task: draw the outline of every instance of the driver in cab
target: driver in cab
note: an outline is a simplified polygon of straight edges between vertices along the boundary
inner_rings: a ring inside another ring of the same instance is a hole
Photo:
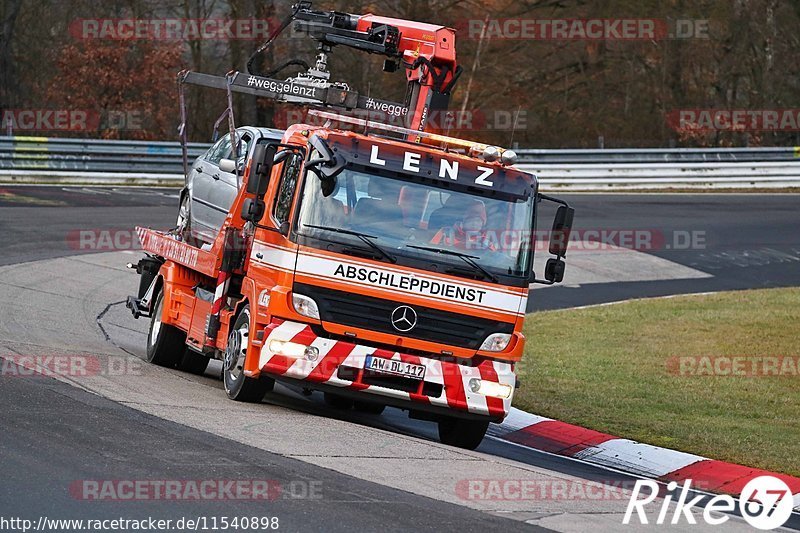
[[[484,228],[487,220],[487,215],[485,206],[481,201],[473,200],[466,207],[462,216],[449,227],[441,228],[431,239],[431,244],[445,245],[450,247],[464,250],[469,249],[495,249],[492,245],[486,243]]]

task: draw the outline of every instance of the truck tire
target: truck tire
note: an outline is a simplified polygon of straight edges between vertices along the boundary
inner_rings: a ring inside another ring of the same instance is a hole
[[[355,410],[368,414],[376,415],[380,415],[385,409],[386,405],[378,403],[370,402],[359,401],[355,401],[354,406]]]
[[[184,353],[178,365],[179,370],[193,374],[200,375],[204,374],[210,360],[208,357],[187,348]]]
[[[236,401],[259,403],[267,392],[271,391],[274,387],[274,380],[268,377],[252,378],[245,375],[243,370],[247,354],[250,320],[249,305],[246,305],[238,315],[230,331],[223,363],[223,380],[226,393],[229,398]]]
[[[467,449],[473,450],[478,447],[483,439],[488,428],[489,422],[485,421],[466,420],[455,418],[447,417],[439,420],[438,425],[440,442],[445,444]]]
[[[354,407],[354,400],[339,395],[327,392],[324,392],[323,397],[324,401],[327,405],[336,409],[343,410],[348,410]]]
[[[163,308],[163,291],[159,291],[151,315],[150,326],[147,341],[147,361],[154,364],[170,368],[174,368],[180,360],[186,349],[186,334],[179,329],[171,325],[163,324],[162,320]]]

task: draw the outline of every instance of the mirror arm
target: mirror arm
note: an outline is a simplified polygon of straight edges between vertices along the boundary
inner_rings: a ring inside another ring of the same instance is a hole
[[[539,198],[563,205],[564,206],[569,207],[568,203],[565,201],[558,198],[547,195],[546,194],[538,193]]]
[[[263,225],[259,223],[254,223],[254,227],[260,229],[280,234],[284,236],[288,235],[289,231],[289,225],[288,221],[282,223],[280,227],[275,227]]]
[[[309,160],[306,164],[306,167],[310,169],[315,168],[321,164],[325,163],[329,161],[327,158],[323,157],[319,157],[319,158]]]

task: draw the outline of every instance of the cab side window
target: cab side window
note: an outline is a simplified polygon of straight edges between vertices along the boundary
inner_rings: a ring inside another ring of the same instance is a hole
[[[273,215],[279,225],[289,220],[291,207],[295,189],[299,178],[302,157],[296,153],[289,156],[284,163],[279,185],[273,210]]]

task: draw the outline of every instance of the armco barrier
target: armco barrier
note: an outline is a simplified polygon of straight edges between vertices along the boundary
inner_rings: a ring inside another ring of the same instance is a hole
[[[755,147],[753,148],[658,148],[636,149],[561,149],[557,150],[527,149],[516,150],[520,163],[544,163],[548,164],[581,163],[611,164],[616,163],[689,163],[795,161],[800,157],[800,147]]]
[[[673,162],[661,163],[567,164],[534,164],[526,163],[517,165],[522,169],[532,173],[538,177],[543,188],[552,189],[601,190],[640,189],[697,189],[720,188],[742,189],[749,188],[800,188],[800,158],[796,161],[677,163]]]
[[[0,181],[7,183],[64,183],[176,185],[183,181],[183,172],[180,143],[176,142],[96,140],[92,139],[70,139],[35,137],[0,137]],[[189,158],[193,160],[207,149],[209,145],[200,143],[190,143],[188,148]]]
[[[800,187],[800,149],[796,147],[769,147],[764,148],[646,149],[615,149],[517,150],[520,157],[519,167],[537,175],[545,189],[572,189],[605,190],[660,188],[754,188]],[[117,185],[180,185],[183,181],[180,144],[176,142],[126,141],[32,137],[0,137],[0,183],[110,184]],[[202,154],[210,145],[192,142],[189,147],[190,161]]]

